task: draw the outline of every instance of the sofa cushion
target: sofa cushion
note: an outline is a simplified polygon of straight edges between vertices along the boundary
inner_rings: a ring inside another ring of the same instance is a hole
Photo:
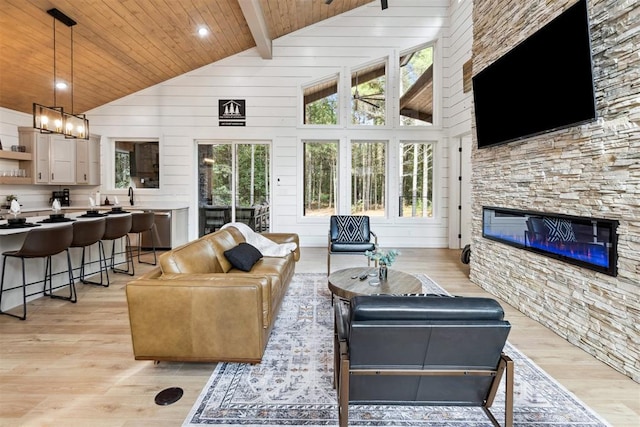
[[[224,255],[233,267],[246,272],[250,271],[254,264],[264,256],[257,248],[245,242],[241,242],[235,247],[224,252]]]
[[[159,258],[159,263],[164,274],[177,273],[218,273],[223,271],[215,255],[214,249],[209,241],[202,239],[197,240],[181,246],[163,254]]]
[[[211,244],[214,249],[217,258],[223,272],[227,273],[233,267],[229,261],[225,256],[224,252],[235,247],[240,243],[244,241],[241,235],[239,239],[231,230],[236,230],[232,227],[227,227],[229,228],[222,229],[214,233],[204,236]]]

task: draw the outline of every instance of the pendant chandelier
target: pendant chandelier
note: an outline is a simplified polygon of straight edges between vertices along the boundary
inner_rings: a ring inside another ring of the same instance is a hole
[[[40,130],[41,133],[47,133],[62,134],[67,138],[89,139],[89,124],[88,120],[84,114],[74,114],[73,95],[73,27],[77,22],[55,8],[47,11],[53,18],[53,49],[54,53],[53,68],[53,78],[54,82],[53,102],[54,106],[45,106],[37,103],[33,103],[33,127]],[[56,106],[57,100],[57,86],[58,84],[56,72],[56,21],[60,21],[70,28],[71,64],[71,82],[70,86],[71,96],[71,113],[65,112],[62,106]]]

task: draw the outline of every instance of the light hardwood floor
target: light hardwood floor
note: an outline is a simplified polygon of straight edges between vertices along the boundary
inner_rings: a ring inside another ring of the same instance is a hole
[[[149,361],[134,361],[132,354],[124,289],[131,276],[112,274],[112,285],[108,288],[78,284],[78,304],[43,298],[29,304],[28,320],[24,321],[0,315],[0,426],[128,426],[132,427],[180,426],[213,370],[215,364],[163,363],[156,365]],[[513,325],[509,340],[564,386],[614,426],[640,426],[640,385],[610,368],[504,303],[507,318]],[[425,273],[453,295],[488,295],[468,280],[468,267],[459,262],[459,251],[442,249],[401,249],[402,253],[394,267],[411,273]],[[297,273],[326,273],[326,248],[302,248],[302,257],[296,268]],[[154,396],[167,387],[182,387],[185,395],[173,405],[159,406],[154,403]],[[366,263],[365,257],[333,256],[332,270]],[[149,266],[136,264],[136,273],[147,271]]]

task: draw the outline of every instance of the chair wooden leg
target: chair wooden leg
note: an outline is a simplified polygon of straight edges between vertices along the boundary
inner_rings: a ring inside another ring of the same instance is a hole
[[[513,402],[514,380],[513,376],[514,372],[514,365],[512,359],[508,356],[502,353],[494,381],[489,392],[488,397],[482,409],[495,427],[500,427],[500,424],[496,418],[490,410],[491,407],[502,378],[504,375],[505,381],[505,392],[504,427],[513,427]]]
[[[348,427],[349,398],[349,360],[342,359],[340,365],[340,374],[338,382],[338,407],[339,427]]]
[[[514,384],[514,364],[511,358],[503,354],[502,357],[506,364],[505,389],[505,427],[513,427],[513,406]]]
[[[330,274],[330,266],[331,254],[332,253],[328,252],[327,257],[327,276],[331,275]]]

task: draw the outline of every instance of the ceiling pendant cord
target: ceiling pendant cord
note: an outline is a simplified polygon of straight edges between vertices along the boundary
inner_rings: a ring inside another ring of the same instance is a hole
[[[71,114],[75,114],[74,105],[74,50],[73,25],[70,29],[70,37],[71,47],[70,51],[71,69],[71,74],[70,78],[71,88],[70,92],[71,100]]]
[[[57,59],[56,50],[56,19],[57,18],[53,17],[53,73],[54,77],[53,86],[53,106],[57,106],[57,78],[56,69],[57,71],[56,62],[56,57]]]

